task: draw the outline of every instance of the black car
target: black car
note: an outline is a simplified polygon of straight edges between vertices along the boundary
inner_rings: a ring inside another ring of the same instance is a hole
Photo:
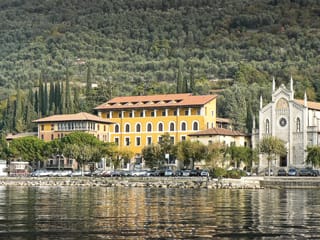
[[[298,173],[299,176],[313,176],[313,172],[309,169],[303,168],[304,169],[300,169]]]
[[[281,176],[287,176],[287,173],[285,169],[282,168],[278,170],[278,174],[276,175]]]

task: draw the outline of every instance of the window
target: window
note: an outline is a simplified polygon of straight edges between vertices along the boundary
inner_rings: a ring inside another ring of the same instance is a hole
[[[140,146],[141,144],[141,138],[140,137],[136,137],[136,146]]]
[[[125,132],[130,132],[130,124],[126,124],[125,127]]]
[[[130,139],[131,138],[127,137],[125,139],[125,146],[129,146],[130,144]]]
[[[186,140],[186,136],[181,136],[181,141],[185,141]]]
[[[129,113],[129,117],[132,118],[134,117],[134,115],[132,111]]]
[[[117,146],[119,145],[119,138],[117,137],[115,137],[114,141]]]
[[[211,145],[212,144],[212,140],[208,140],[208,145]]]
[[[173,113],[174,116],[177,116],[177,111],[176,109]]]
[[[189,110],[185,110],[185,116],[189,116]]]
[[[41,125],[41,131],[45,130],[44,129],[44,125]]]
[[[174,137],[172,136],[170,136],[170,141],[173,145],[174,143]]]
[[[162,112],[162,116],[166,116],[166,110],[163,110]]]
[[[54,128],[54,124],[51,124],[51,129],[53,132]]]
[[[195,131],[199,130],[198,122],[194,122],[193,125],[193,130]]]
[[[136,132],[141,132],[141,126],[142,125],[138,124],[136,126]]]
[[[182,131],[186,131],[186,124],[187,123],[183,122],[181,124],[181,129]]]
[[[149,123],[147,125],[147,130],[148,132],[152,132],[152,125],[153,124]]]
[[[115,125],[115,132],[118,133],[119,131],[119,125]]]
[[[164,124],[160,123],[158,125],[158,131],[161,132],[163,131],[163,125]]]
[[[269,119],[266,119],[265,130],[265,131],[268,135],[270,132],[270,123]]]
[[[106,116],[106,118],[110,118],[110,113],[107,113]]]
[[[42,133],[41,135],[41,139],[43,140],[44,139],[44,135]]]
[[[122,118],[122,112],[119,112],[118,115],[119,118]]]
[[[169,127],[169,131],[175,131],[175,124],[174,123],[170,123]]]
[[[301,123],[300,118],[297,118],[296,123],[296,130],[297,132],[301,132]]]
[[[151,113],[151,117],[155,117],[155,111],[152,111]]]
[[[151,145],[152,143],[152,137],[147,137],[147,145]]]
[[[144,111],[141,111],[140,113],[140,117],[144,117]]]
[[[55,139],[54,138],[54,135],[52,133],[51,135],[51,140]]]
[[[211,114],[213,118],[214,116],[214,111],[211,111]]]
[[[162,141],[162,137],[158,137],[158,143],[161,143]]]
[[[106,131],[106,125],[104,125],[104,131]]]

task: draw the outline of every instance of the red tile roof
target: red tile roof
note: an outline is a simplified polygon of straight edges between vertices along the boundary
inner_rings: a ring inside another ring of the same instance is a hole
[[[309,109],[318,110],[320,111],[320,103],[316,102],[307,101],[307,106]],[[298,99],[300,100],[295,100],[295,102],[297,102],[299,104],[304,105],[304,100]]]
[[[162,107],[167,107],[190,106],[200,106],[205,104],[216,98],[216,95],[204,95],[194,96],[189,93],[185,93],[181,94],[171,94],[159,95],[141,96],[137,96],[117,97],[112,99],[105,103],[100,105],[95,108],[96,110],[111,109],[126,109],[139,108]]]
[[[238,131],[230,130],[231,129],[219,128],[210,128],[210,129],[199,131],[195,133],[189,134],[189,136],[201,136],[216,135],[233,136],[245,136],[245,134]]]
[[[79,112],[81,113],[72,114],[68,114],[54,115],[39,119],[32,121],[37,123],[52,122],[73,121],[90,121],[104,123],[111,124],[113,123],[105,119],[99,117],[95,115],[84,112]]]

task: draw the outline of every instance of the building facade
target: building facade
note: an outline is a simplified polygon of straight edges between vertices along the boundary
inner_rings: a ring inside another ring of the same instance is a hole
[[[215,143],[220,143],[226,146],[232,146],[230,145],[246,147],[244,146],[250,146],[250,138],[245,134],[241,132],[233,130],[222,128],[213,128],[201,131],[200,131],[189,135],[192,141],[198,141],[206,145],[209,145]]]
[[[294,98],[293,81],[291,77],[289,90],[282,84],[277,90],[275,87],[275,82],[273,79],[272,94],[272,101],[264,106],[261,97],[260,101],[259,122],[258,130],[254,125],[253,129],[252,142],[253,148],[257,147],[260,140],[261,140],[266,136],[275,136],[284,141],[287,151],[286,155],[273,160],[271,163],[271,167],[275,169],[293,167],[301,168],[306,166],[305,162],[307,154],[306,150],[308,146],[319,145],[320,121],[320,103],[307,101],[306,93],[303,100],[298,100]],[[261,155],[259,159],[258,170],[262,171],[267,168],[268,162],[265,156]]]
[[[109,120],[116,123],[110,127],[110,141],[116,143],[120,148],[129,150],[135,153],[137,158],[141,157],[141,152],[144,147],[153,143],[157,143],[161,140],[161,136],[165,133],[169,133],[171,139],[173,144],[187,139],[189,134],[197,131],[215,127],[216,121],[216,95],[194,96],[188,93],[182,94],[170,94],[162,95],[140,96],[117,97],[95,108],[99,117]]]
[[[113,123],[107,120],[91,114],[83,112],[73,114],[68,114],[54,115],[47,117],[39,119],[32,121],[38,124],[38,138],[47,141],[51,141],[57,138],[62,138],[66,135],[72,132],[76,131],[80,131],[88,133],[93,135],[100,140],[105,142],[109,142],[110,138],[109,133],[109,126],[113,124]]]

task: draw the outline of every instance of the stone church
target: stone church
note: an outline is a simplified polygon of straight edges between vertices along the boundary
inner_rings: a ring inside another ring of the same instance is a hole
[[[301,168],[306,166],[305,160],[307,155],[307,146],[318,145],[320,144],[320,103],[307,101],[306,92],[303,100],[294,99],[293,81],[291,76],[290,83],[290,89],[287,89],[283,84],[278,88],[275,87],[275,81],[273,78],[272,91],[272,101],[264,106],[262,99],[260,97],[259,127],[253,126],[252,142],[253,148],[257,147],[258,142],[266,136],[275,136],[284,141],[287,149],[287,154],[272,161],[270,165],[272,169],[276,170],[280,168],[287,168],[292,167]],[[266,158],[262,154],[259,158],[258,169],[259,173],[268,167],[268,162]]]

